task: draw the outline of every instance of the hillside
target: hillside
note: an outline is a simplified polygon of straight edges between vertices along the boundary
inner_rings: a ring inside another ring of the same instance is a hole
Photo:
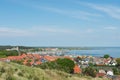
[[[81,77],[76,75],[72,75],[71,77],[71,75],[64,72],[53,70],[43,70],[38,68],[32,67],[28,67],[26,66],[13,63],[8,63],[0,62],[0,80],[106,80],[108,79],[97,78],[85,77]]]

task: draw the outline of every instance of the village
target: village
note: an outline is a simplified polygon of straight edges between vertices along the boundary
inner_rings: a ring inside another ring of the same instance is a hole
[[[82,74],[82,70],[85,68],[89,67],[90,66],[96,68],[97,68],[96,78],[97,77],[107,77],[111,79],[117,78],[119,77],[115,75],[113,70],[112,67],[115,67],[117,64],[116,59],[111,57],[106,58],[102,57],[85,56],[79,56],[73,57],[70,55],[59,56],[53,55],[47,55],[49,54],[45,55],[26,53],[28,54],[24,53],[20,54],[22,55],[14,56],[9,56],[5,58],[0,58],[0,61],[7,62],[7,63],[12,62],[13,62],[24,65],[29,66],[35,67],[33,66],[38,65],[40,65],[46,62],[51,62],[57,60],[59,58],[66,58],[71,60],[74,61],[75,65],[73,69],[74,74]]]

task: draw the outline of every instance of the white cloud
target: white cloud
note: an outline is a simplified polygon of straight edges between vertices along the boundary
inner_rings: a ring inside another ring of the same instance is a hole
[[[58,8],[54,6],[53,7],[49,6],[45,6],[41,5],[43,6],[36,4],[34,4],[30,2],[24,1],[16,1],[14,0],[12,1],[20,4],[24,6],[34,8],[38,10],[44,10],[55,13],[66,16],[67,17],[69,17],[82,20],[95,21],[97,21],[99,19],[95,20],[97,19],[94,20],[93,16],[94,17],[102,17],[102,15],[97,13],[98,14],[94,13],[91,13],[86,11],[78,10],[80,9],[74,10],[73,11],[70,7],[69,10],[67,9]]]
[[[38,9],[40,7],[40,9],[48,10],[49,11],[60,14],[70,17],[78,19],[87,20],[91,21],[89,20],[93,21],[97,21],[92,18],[95,17],[102,17],[102,15],[94,13],[86,12],[88,11],[76,10],[72,10],[60,9],[52,7],[46,7],[37,6]]]
[[[84,2],[79,2],[79,4],[86,6],[90,7],[88,8],[96,9],[97,10],[105,13],[111,17],[115,18],[116,19],[120,19],[120,7],[113,6],[109,5],[102,5],[90,3]]]
[[[118,27],[114,27],[110,26],[111,27],[104,27],[104,29],[109,30],[116,30],[117,28]]]
[[[55,27],[51,27],[50,25],[50,27],[46,26],[40,26],[38,27],[33,27],[25,29],[16,28],[4,27],[0,27],[0,36],[2,36],[6,37],[4,36],[9,37],[23,37],[28,36],[26,37],[31,36],[35,36],[47,34],[53,34],[51,33],[58,34],[71,34],[75,32],[70,29],[63,29]]]
[[[47,26],[41,26],[33,27],[30,29],[34,31],[37,32],[35,31],[39,32],[39,31],[43,32],[56,33],[67,33],[65,34],[69,33],[73,33],[74,32],[70,29],[62,28],[52,25],[54,26],[49,26],[51,25]]]
[[[0,27],[0,36],[29,36],[29,35],[28,31],[27,31],[23,29],[24,30],[15,28],[4,27]]]

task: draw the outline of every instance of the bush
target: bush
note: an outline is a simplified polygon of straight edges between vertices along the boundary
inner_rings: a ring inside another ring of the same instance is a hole
[[[0,50],[0,57],[4,57],[11,56],[18,56],[19,55],[17,51],[15,50],[12,51]]]
[[[35,76],[34,75],[33,80],[39,80],[39,77]]]
[[[1,74],[2,73],[6,72],[5,71],[5,70],[2,66],[0,69]]]
[[[22,72],[18,72],[19,77],[20,76],[23,76],[23,73]]]
[[[58,65],[58,71],[59,69],[59,68],[64,71],[70,73],[72,72],[75,65],[73,61],[69,59],[63,58],[65,59],[57,59],[56,62]]]
[[[37,66],[38,67],[42,68],[43,69],[55,69],[67,72],[68,73],[74,72],[73,71],[74,66],[75,64],[73,63],[75,62],[69,59],[64,58],[62,59],[58,59],[55,61],[51,62],[47,62]]]
[[[120,66],[120,58],[117,58],[116,61],[117,62],[117,66]]]
[[[7,75],[6,78],[6,80],[16,80],[15,77],[14,77],[11,75]]]
[[[120,75],[120,72],[118,68],[114,68],[112,69],[115,75]]]
[[[97,73],[95,69],[91,67],[88,67],[83,70],[83,74],[88,76],[95,77],[96,77],[96,73]]]
[[[15,60],[11,62],[17,63],[22,65],[23,64],[23,60]]]

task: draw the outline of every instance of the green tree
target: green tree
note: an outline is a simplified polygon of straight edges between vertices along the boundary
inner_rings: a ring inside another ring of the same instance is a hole
[[[117,58],[116,61],[117,62],[117,66],[120,66],[120,58]]]
[[[0,57],[4,57],[11,56],[17,56],[18,54],[19,53],[15,50],[12,51],[0,50]]]
[[[106,59],[110,57],[107,53],[106,55],[105,53],[104,58],[106,58]]]
[[[88,67],[83,70],[83,74],[88,76],[95,77],[96,77],[96,73],[97,73],[95,69],[91,67]]]
[[[56,62],[58,64],[58,68],[62,68],[60,69],[62,70],[69,73],[73,71],[74,65],[75,67],[74,61],[73,61],[69,59],[64,58],[62,59],[57,59]]]
[[[43,69],[47,69],[45,68],[50,69],[55,69],[63,71],[70,73],[73,71],[74,65],[75,67],[74,61],[73,61],[69,59],[64,58],[62,59],[57,59],[56,61],[48,62],[42,64],[37,66],[38,67],[42,68]]]
[[[120,70],[119,72],[118,68],[114,68],[112,69],[115,75],[119,75],[120,74]]]

